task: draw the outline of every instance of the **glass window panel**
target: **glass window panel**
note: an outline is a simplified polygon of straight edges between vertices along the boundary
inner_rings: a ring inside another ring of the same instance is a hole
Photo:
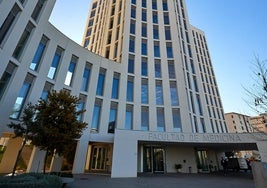
[[[163,92],[162,83],[160,82],[156,82],[156,104],[159,105],[163,105]]]
[[[71,61],[69,65],[68,71],[65,79],[65,83],[64,84],[68,86],[70,86],[72,81],[73,75],[75,70],[76,64],[75,62]]]
[[[133,101],[133,95],[134,91],[133,93],[134,88],[133,87],[134,85],[132,80],[128,80],[127,83],[127,101]]]
[[[34,56],[32,61],[30,65],[30,69],[34,70],[36,71],[43,55],[43,53],[45,49],[48,39],[44,36],[43,36],[39,44]]]
[[[168,61],[168,68],[169,78],[172,79],[176,78],[175,74],[175,70],[174,63],[173,61]]]
[[[147,104],[148,102],[148,87],[147,80],[142,80],[141,93],[141,101],[142,103]]]
[[[142,107],[141,116],[141,130],[146,131],[148,130],[149,124],[149,113],[148,108]]]
[[[92,120],[91,127],[91,131],[95,131],[97,132],[99,128],[99,127],[101,112],[102,101],[97,99],[96,99],[94,107]]]
[[[147,67],[147,59],[144,59],[143,57],[142,62],[142,76],[147,76],[148,69],[147,71],[148,68]]]
[[[175,132],[182,132],[181,119],[180,113],[179,109],[174,109],[172,110],[173,120],[173,127]]]
[[[57,51],[54,56],[51,66],[48,73],[47,77],[51,79],[54,79],[55,77],[56,72],[61,58],[61,52]]]
[[[178,94],[176,84],[175,82],[171,82],[170,85],[171,100],[172,107],[173,106],[178,106],[179,104],[178,98]]]
[[[154,64],[155,70],[155,77],[157,78],[161,78],[161,65],[159,61],[155,61],[155,66]]]
[[[15,19],[20,11],[21,11],[18,5],[16,4],[15,4],[9,13],[7,17],[4,22],[0,28],[0,44],[1,44],[6,36],[9,32],[8,32],[15,20]]]
[[[99,74],[97,88],[96,95],[98,95],[102,96],[103,94],[104,88],[105,74],[100,72]]]
[[[125,127],[126,130],[130,130],[132,129],[133,119],[133,111],[132,106],[127,106],[126,109],[125,125]]]
[[[82,80],[81,90],[84,91],[88,91],[88,86],[90,74],[90,68],[89,67],[85,67]]]
[[[114,99],[118,99],[119,91],[119,75],[118,78],[115,74],[113,78],[112,92],[112,96],[110,96]]]
[[[158,108],[157,111],[157,130],[160,132],[164,132],[165,130],[165,123],[164,110],[160,108]]]
[[[158,44],[154,44],[154,57],[160,57],[160,48]]]
[[[134,56],[129,56],[128,63],[128,73],[134,73]]]

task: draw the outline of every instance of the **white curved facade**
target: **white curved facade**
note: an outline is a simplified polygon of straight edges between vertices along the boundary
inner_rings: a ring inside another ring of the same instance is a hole
[[[36,103],[40,97],[45,97],[47,92],[51,89],[59,90],[64,89],[69,90],[72,95],[78,96],[81,100],[79,107],[87,110],[80,119],[88,123],[87,127],[77,145],[73,170],[74,173],[95,172],[111,172],[111,177],[135,177],[138,172],[175,172],[174,164],[179,163],[183,164],[182,172],[197,172],[197,162],[206,167],[211,165],[219,169],[218,158],[221,151],[219,145],[225,142],[234,143],[240,143],[244,141],[243,137],[235,136],[229,137],[227,133],[221,102],[205,38],[204,33],[189,24],[184,1],[161,1],[147,0],[145,5],[140,2],[120,1],[102,1],[99,9],[97,0],[92,1],[92,12],[98,12],[89,15],[88,26],[85,30],[84,46],[95,53],[91,52],[69,39],[48,22],[49,17],[56,0],[10,0],[0,2],[0,79],[0,126],[1,133],[10,131],[5,125],[12,121],[18,120],[25,104],[29,102]],[[159,17],[156,24],[153,17],[156,13]],[[135,18],[131,14],[135,8]],[[217,152],[213,149],[218,143]],[[155,8],[152,2],[158,2]],[[93,19],[98,15],[98,22]]]

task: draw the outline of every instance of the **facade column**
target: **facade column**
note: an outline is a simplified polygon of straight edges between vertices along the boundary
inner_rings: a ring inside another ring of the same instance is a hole
[[[46,151],[41,150],[38,148],[34,146],[30,159],[29,164],[27,168],[27,172],[42,172]]]
[[[137,177],[137,162],[138,154],[137,147],[138,149],[137,139],[128,135],[124,135],[115,131],[114,145],[113,152],[112,171],[111,176],[112,178],[121,177]]]
[[[267,162],[267,141],[257,141],[257,145],[259,153],[261,157],[261,161],[263,162]]]
[[[60,172],[62,167],[63,159],[63,157],[62,157],[57,154],[55,154],[52,159],[50,167],[50,172]]]
[[[87,154],[88,146],[89,144],[87,139],[82,139],[78,141],[75,155],[73,167],[72,172],[73,174],[77,174],[84,173],[85,169],[86,158]]]
[[[18,153],[18,152],[21,147],[23,139],[21,138],[10,138],[8,141],[5,153],[4,154],[0,164],[0,173],[8,173],[12,172],[14,166]]]

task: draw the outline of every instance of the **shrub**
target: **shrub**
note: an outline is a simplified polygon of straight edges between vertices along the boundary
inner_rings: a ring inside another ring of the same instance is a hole
[[[1,177],[0,180],[0,188],[13,188],[17,187],[24,188],[61,188],[63,184],[62,185],[62,181],[60,177],[54,175],[35,173],[26,173],[28,174],[24,174],[13,177]]]

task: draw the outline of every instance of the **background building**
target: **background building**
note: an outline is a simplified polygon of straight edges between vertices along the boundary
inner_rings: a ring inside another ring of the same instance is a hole
[[[242,133],[253,132],[253,128],[251,127],[250,120],[250,116],[245,115],[233,112],[230,112],[225,114],[225,118],[229,133]]]
[[[110,172],[112,177],[137,177],[137,172],[158,173],[176,172],[175,164],[182,164],[181,172],[192,172],[216,170],[220,168],[220,159],[224,151],[230,149],[259,149],[263,154],[263,159],[267,159],[267,150],[263,141],[255,139],[246,134],[228,134],[219,93],[204,33],[200,30],[190,25],[184,1],[150,0],[135,1],[117,0],[93,0],[84,37],[84,47],[75,43],[65,36],[48,22],[55,0],[34,0],[30,1],[18,0],[0,1],[0,57],[1,61],[0,72],[0,131],[3,137],[11,137],[10,130],[5,126],[11,121],[18,122],[25,105],[29,102],[36,103],[40,97],[45,100],[47,94],[51,89],[58,90],[63,89],[80,98],[79,108],[87,111],[79,119],[88,123],[87,128],[78,142],[73,167],[73,173],[96,172]],[[10,172],[21,140],[9,139],[0,167],[0,172]],[[44,152],[34,147],[27,170],[36,172],[42,170],[38,167],[43,165]],[[60,159],[54,159],[51,167],[53,171],[60,170]]]

